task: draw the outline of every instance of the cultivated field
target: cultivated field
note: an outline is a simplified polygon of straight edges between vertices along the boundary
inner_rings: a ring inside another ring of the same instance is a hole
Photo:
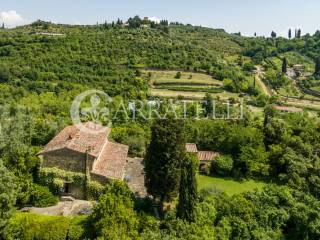
[[[227,92],[223,89],[223,82],[215,79],[208,75],[200,73],[186,72],[181,72],[181,75],[178,79],[176,76],[178,71],[147,71],[143,74],[150,76],[150,93],[152,96],[167,97],[182,97],[188,99],[201,99],[205,97],[206,93],[211,94],[214,98],[218,97],[222,99],[238,98],[238,94],[231,93]]]
[[[197,92],[179,91],[175,91],[164,89],[150,89],[150,93],[152,96],[165,97],[169,98],[170,97],[174,98],[178,97],[182,97],[186,99],[203,99],[205,96],[207,92]],[[217,94],[212,93],[210,94],[213,98],[217,98],[218,97],[222,100],[227,100],[231,98],[238,99],[238,94],[227,92],[224,92],[220,93],[215,93]]]
[[[181,72],[181,76],[179,79],[175,78],[177,71],[146,71],[147,74],[151,73],[151,83],[154,85],[162,85],[166,84],[181,85],[186,85],[213,86],[222,87],[223,85],[222,81],[219,81],[214,79],[210,76],[205,74],[199,73],[185,72]]]

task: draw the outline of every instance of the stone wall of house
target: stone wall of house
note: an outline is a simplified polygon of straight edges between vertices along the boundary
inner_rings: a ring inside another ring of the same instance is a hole
[[[70,195],[75,198],[78,199],[85,199],[85,193],[84,189],[85,191],[84,187],[80,187],[72,183],[70,185]]]
[[[55,167],[59,168],[66,171],[75,172],[80,172],[85,173],[86,158],[86,154],[74,151],[67,149],[63,149],[59,150],[43,154],[42,159],[42,167],[50,168]],[[92,168],[92,166],[95,159],[91,156],[89,156],[88,162],[90,171]]]
[[[101,184],[101,185],[105,185],[110,182],[110,179],[109,179],[104,176],[97,174],[91,172],[90,175],[91,180],[94,181],[95,181]]]

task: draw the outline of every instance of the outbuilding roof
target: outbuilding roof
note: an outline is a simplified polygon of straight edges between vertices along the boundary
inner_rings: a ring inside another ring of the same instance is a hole
[[[193,143],[187,143],[186,146],[186,152],[189,153],[193,153],[197,154],[198,159],[203,162],[208,161],[212,161],[221,154],[217,153],[219,152],[207,151],[200,151],[197,149],[197,145]]]
[[[187,143],[186,146],[186,151],[189,153],[197,153],[198,152],[197,145],[193,143]]]

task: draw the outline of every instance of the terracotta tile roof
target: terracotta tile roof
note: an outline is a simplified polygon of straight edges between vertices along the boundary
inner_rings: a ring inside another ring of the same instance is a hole
[[[199,151],[197,155],[198,155],[199,162],[200,161],[211,161],[215,160],[215,158],[219,156],[219,153],[214,152],[210,151]]]
[[[65,148],[84,153],[89,149],[89,154],[95,157],[98,157],[100,153],[108,138],[108,136],[111,130],[110,128],[105,128],[101,125],[95,124],[91,122],[86,122],[85,126],[93,129],[99,129],[104,128],[102,132],[101,130],[96,133],[93,133],[82,131],[76,125],[68,126],[61,131],[58,135],[51,140],[39,154],[42,154]]]
[[[108,178],[117,179],[118,179],[122,180],[124,177],[125,167],[127,159],[128,151],[128,146],[120,144],[115,143],[107,142],[102,151],[101,154],[98,159],[94,163],[92,172],[96,174],[104,176]]]
[[[197,146],[196,144],[192,143],[187,143],[186,146],[186,151],[189,153],[196,153],[200,161],[211,161],[215,159],[215,158],[219,156],[219,153],[210,151],[198,151]]]
[[[189,153],[197,153],[198,152],[197,145],[193,143],[187,143],[186,146],[186,151]]]

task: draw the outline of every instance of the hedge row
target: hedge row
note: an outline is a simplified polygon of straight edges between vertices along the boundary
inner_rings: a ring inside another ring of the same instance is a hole
[[[161,87],[157,87],[157,89],[165,89],[173,91],[180,91],[197,92],[201,92],[216,93],[220,93],[224,92],[224,90],[220,88],[209,88],[211,87],[205,88],[194,87],[172,86],[159,86]]]

